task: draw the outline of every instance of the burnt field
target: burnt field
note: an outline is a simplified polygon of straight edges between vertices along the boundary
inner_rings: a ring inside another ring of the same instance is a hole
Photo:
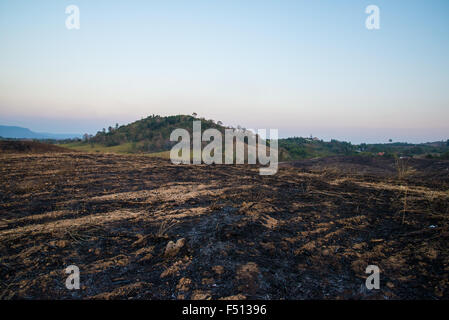
[[[205,166],[172,165],[169,161],[136,155],[65,153],[1,153],[0,158],[0,299],[237,299],[447,299],[449,295],[449,161],[409,159],[400,161],[378,158],[346,157],[283,163],[275,176],[260,176],[257,167],[221,165]],[[65,267],[75,265],[80,268],[81,289],[70,291],[65,286]],[[365,287],[367,265],[377,265],[380,269],[380,290],[370,290]]]

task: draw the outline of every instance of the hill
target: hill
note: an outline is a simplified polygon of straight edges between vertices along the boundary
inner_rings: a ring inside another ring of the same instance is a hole
[[[167,151],[177,142],[170,142],[170,136],[171,132],[178,128],[186,129],[192,135],[192,125],[193,121],[200,120],[203,131],[210,128],[214,128],[223,133],[226,128],[219,123],[216,123],[212,120],[200,119],[187,115],[179,115],[164,117],[153,115],[148,117],[123,126],[109,127],[109,130],[100,131],[87,142],[90,144],[98,144],[104,147],[115,147],[125,145],[127,151],[131,153],[142,152],[147,152],[151,153]]]
[[[188,115],[179,115],[163,117],[158,115],[153,115],[126,125],[111,127],[108,130],[104,129],[92,137],[83,141],[79,140],[75,142],[71,141],[63,146],[89,152],[144,153],[161,157],[169,157],[169,151],[176,142],[171,142],[169,138],[172,131],[178,128],[186,129],[192,135],[192,121],[201,121],[203,131],[212,127],[223,133],[227,127],[223,126],[220,121],[208,120]],[[385,157],[397,157],[401,156],[412,157],[437,157],[449,151],[449,142],[436,142],[421,144],[398,143],[378,144],[366,144],[354,145],[348,142],[333,140],[328,142],[315,138],[292,137],[292,138],[279,139],[279,161],[287,161],[334,156],[369,155],[381,155]]]
[[[0,125],[0,137],[6,138],[21,139],[51,139],[60,140],[81,137],[81,134],[64,134],[42,133],[34,132],[27,128],[16,126],[8,126]]]
[[[177,142],[170,141],[170,134],[176,129],[186,129],[192,137],[193,121],[201,121],[201,130],[203,131],[212,128],[216,129],[224,135],[226,129],[231,127],[223,126],[220,121],[208,120],[188,115],[179,115],[163,117],[158,115],[153,115],[126,125],[112,127],[98,131],[96,135],[83,141],[71,142],[62,145],[63,146],[83,151],[126,153],[145,153],[162,157],[168,157],[168,152]],[[208,144],[205,141],[203,145]]]

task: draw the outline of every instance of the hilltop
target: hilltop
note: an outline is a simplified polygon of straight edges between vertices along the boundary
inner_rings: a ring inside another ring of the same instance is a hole
[[[218,130],[223,133],[227,127],[223,126],[220,121],[216,122],[212,120],[201,119],[188,115],[179,115],[163,117],[158,115],[153,115],[146,118],[124,125],[112,127],[98,131],[96,135],[81,142],[67,144],[66,146],[84,151],[108,151],[122,153],[162,153],[170,150],[172,146],[177,142],[170,142],[170,135],[172,131],[179,128],[187,130],[192,135],[192,125],[193,121],[201,121],[202,130],[213,128]]]
[[[73,142],[66,144],[65,146],[83,151],[126,153],[146,153],[158,156],[167,157],[169,151],[176,142],[171,142],[169,138],[172,131],[178,128],[182,128],[192,134],[192,125],[193,121],[201,121],[201,126],[203,131],[210,128],[215,128],[224,134],[226,128],[232,128],[224,126],[220,121],[209,120],[188,115],[179,115],[163,117],[158,115],[153,115],[126,125],[110,127],[97,132],[95,136],[87,138],[83,141]],[[301,159],[332,155],[351,155],[355,153],[356,147],[347,142],[341,142],[334,140],[330,142],[326,142],[304,138],[279,139],[279,157],[281,161]]]

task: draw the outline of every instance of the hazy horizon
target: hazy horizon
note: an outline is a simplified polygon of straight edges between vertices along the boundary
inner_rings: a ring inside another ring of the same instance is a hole
[[[311,135],[325,141],[336,140],[350,142],[354,144],[367,143],[389,143],[390,138],[394,142],[421,143],[442,141],[446,141],[448,138],[436,138],[439,136],[444,136],[444,133],[438,129],[431,130],[413,129],[395,129],[375,128],[371,129],[361,128],[342,129],[329,127],[325,128],[303,128],[300,130],[293,128],[279,131],[279,138],[300,137],[308,137]],[[112,121],[105,124],[103,120],[98,120],[92,119],[88,126],[95,126],[95,123],[104,124],[93,130],[76,131],[78,125],[77,121],[73,121],[73,125],[67,125],[68,119],[64,120],[52,120],[54,119],[41,120],[39,125],[32,127],[23,124],[29,123],[31,126],[37,120],[33,118],[20,121],[8,121],[0,123],[0,125],[23,127],[37,133],[64,134],[76,134],[81,135],[85,133],[95,134],[103,128],[107,129],[110,126],[114,127],[116,123],[123,125],[129,124],[133,121],[122,123]],[[53,125],[57,130],[48,132],[47,128]],[[241,125],[249,129],[257,129],[262,127],[248,127]],[[241,124],[233,124],[234,127]],[[224,123],[224,125],[232,125],[230,124]],[[414,132],[411,136],[410,131]]]
[[[427,1],[299,1],[113,1],[8,1],[0,0],[0,124],[25,127],[37,132],[92,134],[115,123],[126,124],[153,114],[168,115],[197,113],[200,117],[221,121],[227,125],[251,128],[277,128],[280,137],[313,135],[325,140],[335,139],[357,143],[366,143],[395,141],[414,143],[447,140],[449,135],[449,2],[442,0]],[[380,8],[380,30],[365,29],[365,8],[372,3]],[[79,6],[81,29],[67,30],[65,7],[73,4]]]

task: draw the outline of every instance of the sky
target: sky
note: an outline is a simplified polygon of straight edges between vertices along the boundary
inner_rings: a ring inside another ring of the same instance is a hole
[[[0,0],[0,124],[23,126],[35,131],[59,133],[94,133],[115,123],[126,124],[152,114],[167,115],[196,113],[201,117],[253,129],[278,129],[280,137],[313,135],[328,141],[332,138],[356,143],[397,141],[418,142],[445,140],[449,138],[449,0],[414,1],[354,0],[271,0],[146,1],[128,0],[70,0]],[[364,26],[368,15],[365,10],[368,5],[377,5],[380,10],[380,30],[369,30]],[[67,5],[77,5],[80,11],[80,30],[66,29]]]

